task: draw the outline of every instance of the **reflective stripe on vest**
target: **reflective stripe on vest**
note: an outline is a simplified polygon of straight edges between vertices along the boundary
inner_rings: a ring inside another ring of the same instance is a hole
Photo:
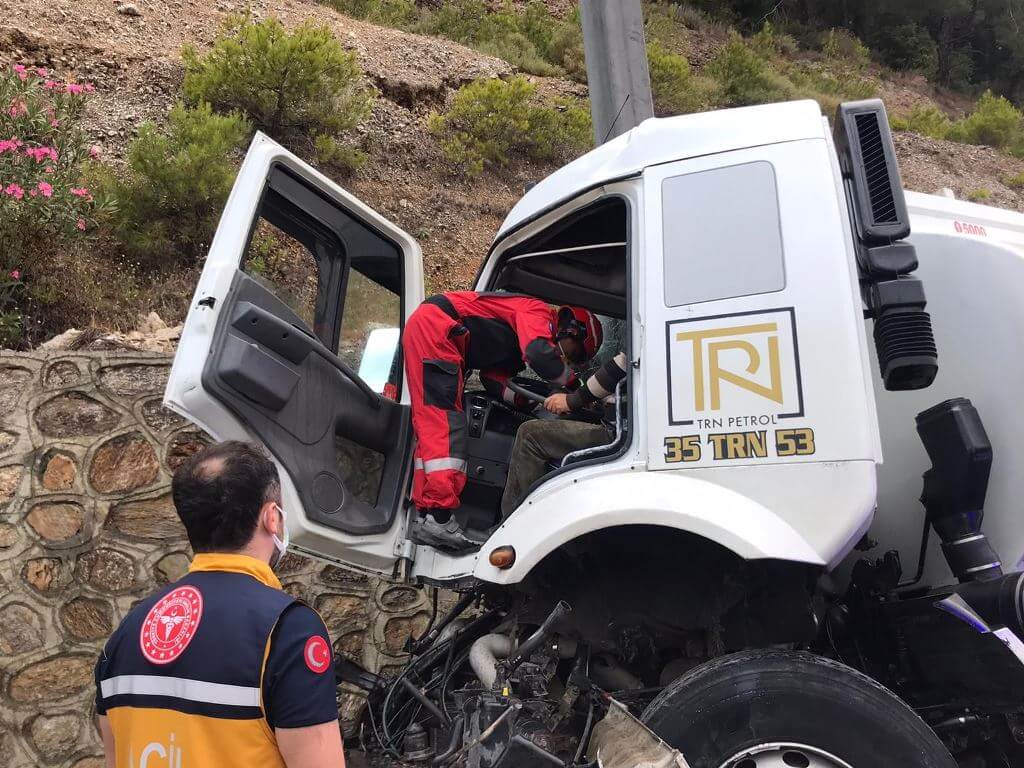
[[[453,457],[444,457],[442,458],[424,460],[417,457],[414,462],[414,469],[423,471],[428,474],[440,471],[451,470],[466,473],[468,465],[466,460]]]

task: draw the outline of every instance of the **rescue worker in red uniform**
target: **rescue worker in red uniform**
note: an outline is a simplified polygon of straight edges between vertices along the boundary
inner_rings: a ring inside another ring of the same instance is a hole
[[[108,768],[253,768],[345,768],[339,724],[332,648],[324,623],[316,612],[284,591],[272,570],[288,547],[277,467],[260,451],[247,443],[227,442],[200,451],[176,471],[173,483],[173,501],[196,554],[187,575],[153,594],[132,609],[108,641],[96,666],[96,707]]]
[[[521,295],[462,291],[431,296],[409,318],[402,339],[406,372],[411,395],[413,427],[417,438],[412,499],[423,517],[416,533],[420,542],[456,551],[474,546],[450,513],[460,504],[460,496],[466,482],[468,425],[463,409],[463,383],[468,372],[477,369],[485,390],[511,404],[519,404],[506,382],[528,365],[540,377],[557,386],[571,389],[579,384],[570,364],[587,362],[601,346],[603,334],[600,322],[588,309],[565,306],[556,309],[541,300]]]

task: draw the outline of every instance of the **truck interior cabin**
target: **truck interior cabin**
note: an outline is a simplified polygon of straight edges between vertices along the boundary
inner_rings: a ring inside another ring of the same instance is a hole
[[[570,304],[586,307],[599,316],[604,330],[604,342],[596,357],[581,372],[586,375],[627,346],[628,247],[629,213],[626,201],[619,197],[606,197],[572,212],[502,254],[488,289],[534,296],[555,305]],[[529,417],[515,412],[471,384],[467,389],[465,407],[469,424],[468,479],[456,517],[466,529],[485,531],[498,523],[500,502],[505,483],[516,432]],[[608,451],[597,451],[579,459],[599,462],[619,453],[622,443],[610,435]],[[552,473],[568,470],[579,463],[570,461],[563,467],[552,466]],[[536,381],[537,392],[546,392],[546,384]],[[527,369],[522,384],[532,387]]]

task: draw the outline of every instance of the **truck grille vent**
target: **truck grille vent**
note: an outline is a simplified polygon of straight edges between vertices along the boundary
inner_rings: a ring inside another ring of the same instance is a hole
[[[880,114],[873,112],[856,114],[855,119],[864,167],[874,224],[891,224],[897,222],[896,204],[890,181],[889,170],[878,120]]]

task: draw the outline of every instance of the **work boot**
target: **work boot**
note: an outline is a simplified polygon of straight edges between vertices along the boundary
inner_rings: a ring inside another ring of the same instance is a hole
[[[438,523],[432,514],[427,513],[411,526],[410,533],[410,538],[417,543],[433,547],[440,550],[458,553],[478,549],[481,543],[470,538],[456,520],[453,514],[446,523]]]

